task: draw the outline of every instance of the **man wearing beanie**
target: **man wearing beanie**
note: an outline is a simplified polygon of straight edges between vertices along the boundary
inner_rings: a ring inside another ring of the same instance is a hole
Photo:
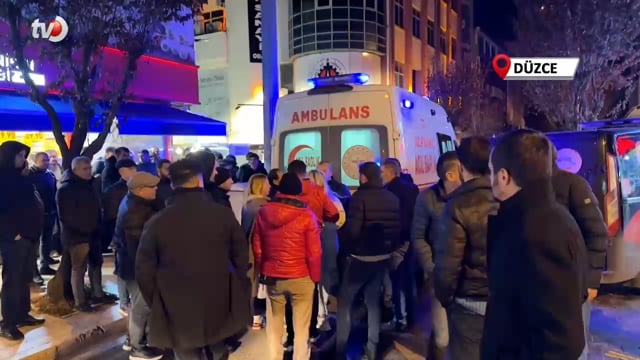
[[[346,347],[351,327],[351,318],[349,314],[353,303],[358,293],[363,290],[368,313],[368,342],[365,348],[363,359],[376,360],[380,326],[380,299],[382,283],[391,255],[397,248],[397,242],[400,237],[401,227],[400,202],[394,194],[384,189],[380,168],[375,162],[366,162],[359,166],[360,186],[351,199],[345,227],[346,239],[346,253],[350,254],[346,261],[343,281],[338,298],[337,332],[336,337],[336,359],[344,360],[346,355]]]
[[[223,167],[217,167],[215,170],[214,180],[210,183],[205,185],[205,190],[210,193],[211,196],[214,201],[215,202],[226,207],[231,208],[230,199],[228,193],[230,191],[233,184],[233,180],[231,174],[229,170]]]
[[[131,307],[129,317],[129,342],[130,352],[130,359],[158,359],[162,358],[162,353],[146,346],[143,342],[145,335],[145,330],[150,314],[150,308],[142,297],[137,283],[135,279],[135,259],[142,232],[145,224],[156,212],[154,205],[159,178],[149,173],[143,172],[136,172],[127,182],[128,192],[119,206],[114,236],[114,242],[116,250],[116,273],[119,281],[124,283],[131,299]]]
[[[267,286],[268,296],[267,327],[267,335],[269,350],[268,360],[279,360],[283,358],[282,338],[284,330],[286,304],[290,301],[293,311],[293,326],[295,334],[293,349],[293,360],[308,360],[310,355],[309,340],[309,329],[313,303],[315,283],[320,282],[322,253],[320,239],[320,229],[315,215],[299,197],[303,190],[302,182],[296,174],[288,173],[283,175],[279,185],[279,192],[274,199],[261,207],[255,221],[252,242],[256,268],[260,276],[259,281]]]

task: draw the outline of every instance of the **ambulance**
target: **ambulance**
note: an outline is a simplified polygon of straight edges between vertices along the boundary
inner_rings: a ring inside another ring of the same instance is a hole
[[[418,187],[425,187],[438,181],[436,166],[438,157],[445,152],[454,150],[456,137],[452,126],[443,108],[423,97],[398,87],[378,85],[365,85],[369,78],[367,74],[358,73],[308,80],[313,89],[280,97],[277,107],[274,134],[272,141],[272,167],[285,169],[289,163],[296,159],[304,161],[310,169],[316,168],[319,162],[328,160],[332,165],[334,178],[354,190],[359,184],[359,164],[371,161],[379,163],[387,157],[399,158],[405,173],[410,173]]]

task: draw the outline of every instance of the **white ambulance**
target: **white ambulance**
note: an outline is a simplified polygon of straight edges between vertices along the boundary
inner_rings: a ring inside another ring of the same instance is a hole
[[[303,160],[311,170],[321,161],[328,161],[332,164],[334,178],[353,189],[359,185],[358,166],[363,162],[372,161],[380,163],[384,158],[393,157],[399,159],[403,167],[403,171],[412,175],[416,185],[422,187],[438,182],[436,167],[438,157],[443,153],[454,149],[456,136],[443,108],[425,98],[398,87],[378,85],[361,85],[368,81],[368,75],[360,73],[343,75],[331,78],[310,79],[313,89],[280,98],[277,107],[274,134],[272,141],[272,167],[284,169],[295,159]]]

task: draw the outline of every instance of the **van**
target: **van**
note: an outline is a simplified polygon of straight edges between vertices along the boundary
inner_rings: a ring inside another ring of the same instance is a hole
[[[599,203],[608,230],[609,240],[606,257],[605,271],[602,280],[602,284],[628,284],[636,287],[640,287],[640,218],[640,124],[632,120],[585,123],[581,131],[556,132],[547,134],[558,150],[558,168],[580,175],[588,181]]]
[[[425,187],[438,181],[436,166],[438,157],[443,153],[455,149],[455,133],[444,109],[440,106],[419,95],[397,87],[380,85],[362,85],[369,77],[365,74],[349,74],[331,78],[311,79],[314,89],[285,96],[279,99],[276,111],[274,135],[272,142],[272,167],[284,169],[295,159],[303,160],[309,168],[314,168],[323,160],[332,164],[334,178],[354,190],[359,184],[359,164],[370,161],[377,162],[389,157],[397,158],[403,166],[403,172],[410,173],[418,187]]]

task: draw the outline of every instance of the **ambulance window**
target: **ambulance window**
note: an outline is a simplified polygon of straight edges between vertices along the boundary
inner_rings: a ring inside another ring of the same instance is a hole
[[[320,131],[300,131],[298,132],[293,132],[285,135],[283,151],[283,161],[282,163],[285,167],[294,160],[298,159],[306,163],[308,167],[315,168],[322,158],[322,137]]]
[[[381,152],[380,134],[378,130],[374,128],[352,128],[341,131],[341,150],[340,154],[341,168],[341,181],[348,186],[359,186],[359,165],[364,162],[373,161],[379,161],[382,155]]]
[[[443,134],[439,133],[435,133],[437,134],[438,143],[439,143],[440,154],[446,153],[446,152],[455,150],[455,147],[452,138],[448,135]]]
[[[618,154],[619,172],[622,194],[624,198],[635,198],[640,197],[640,134],[618,136],[616,139],[616,149]]]

